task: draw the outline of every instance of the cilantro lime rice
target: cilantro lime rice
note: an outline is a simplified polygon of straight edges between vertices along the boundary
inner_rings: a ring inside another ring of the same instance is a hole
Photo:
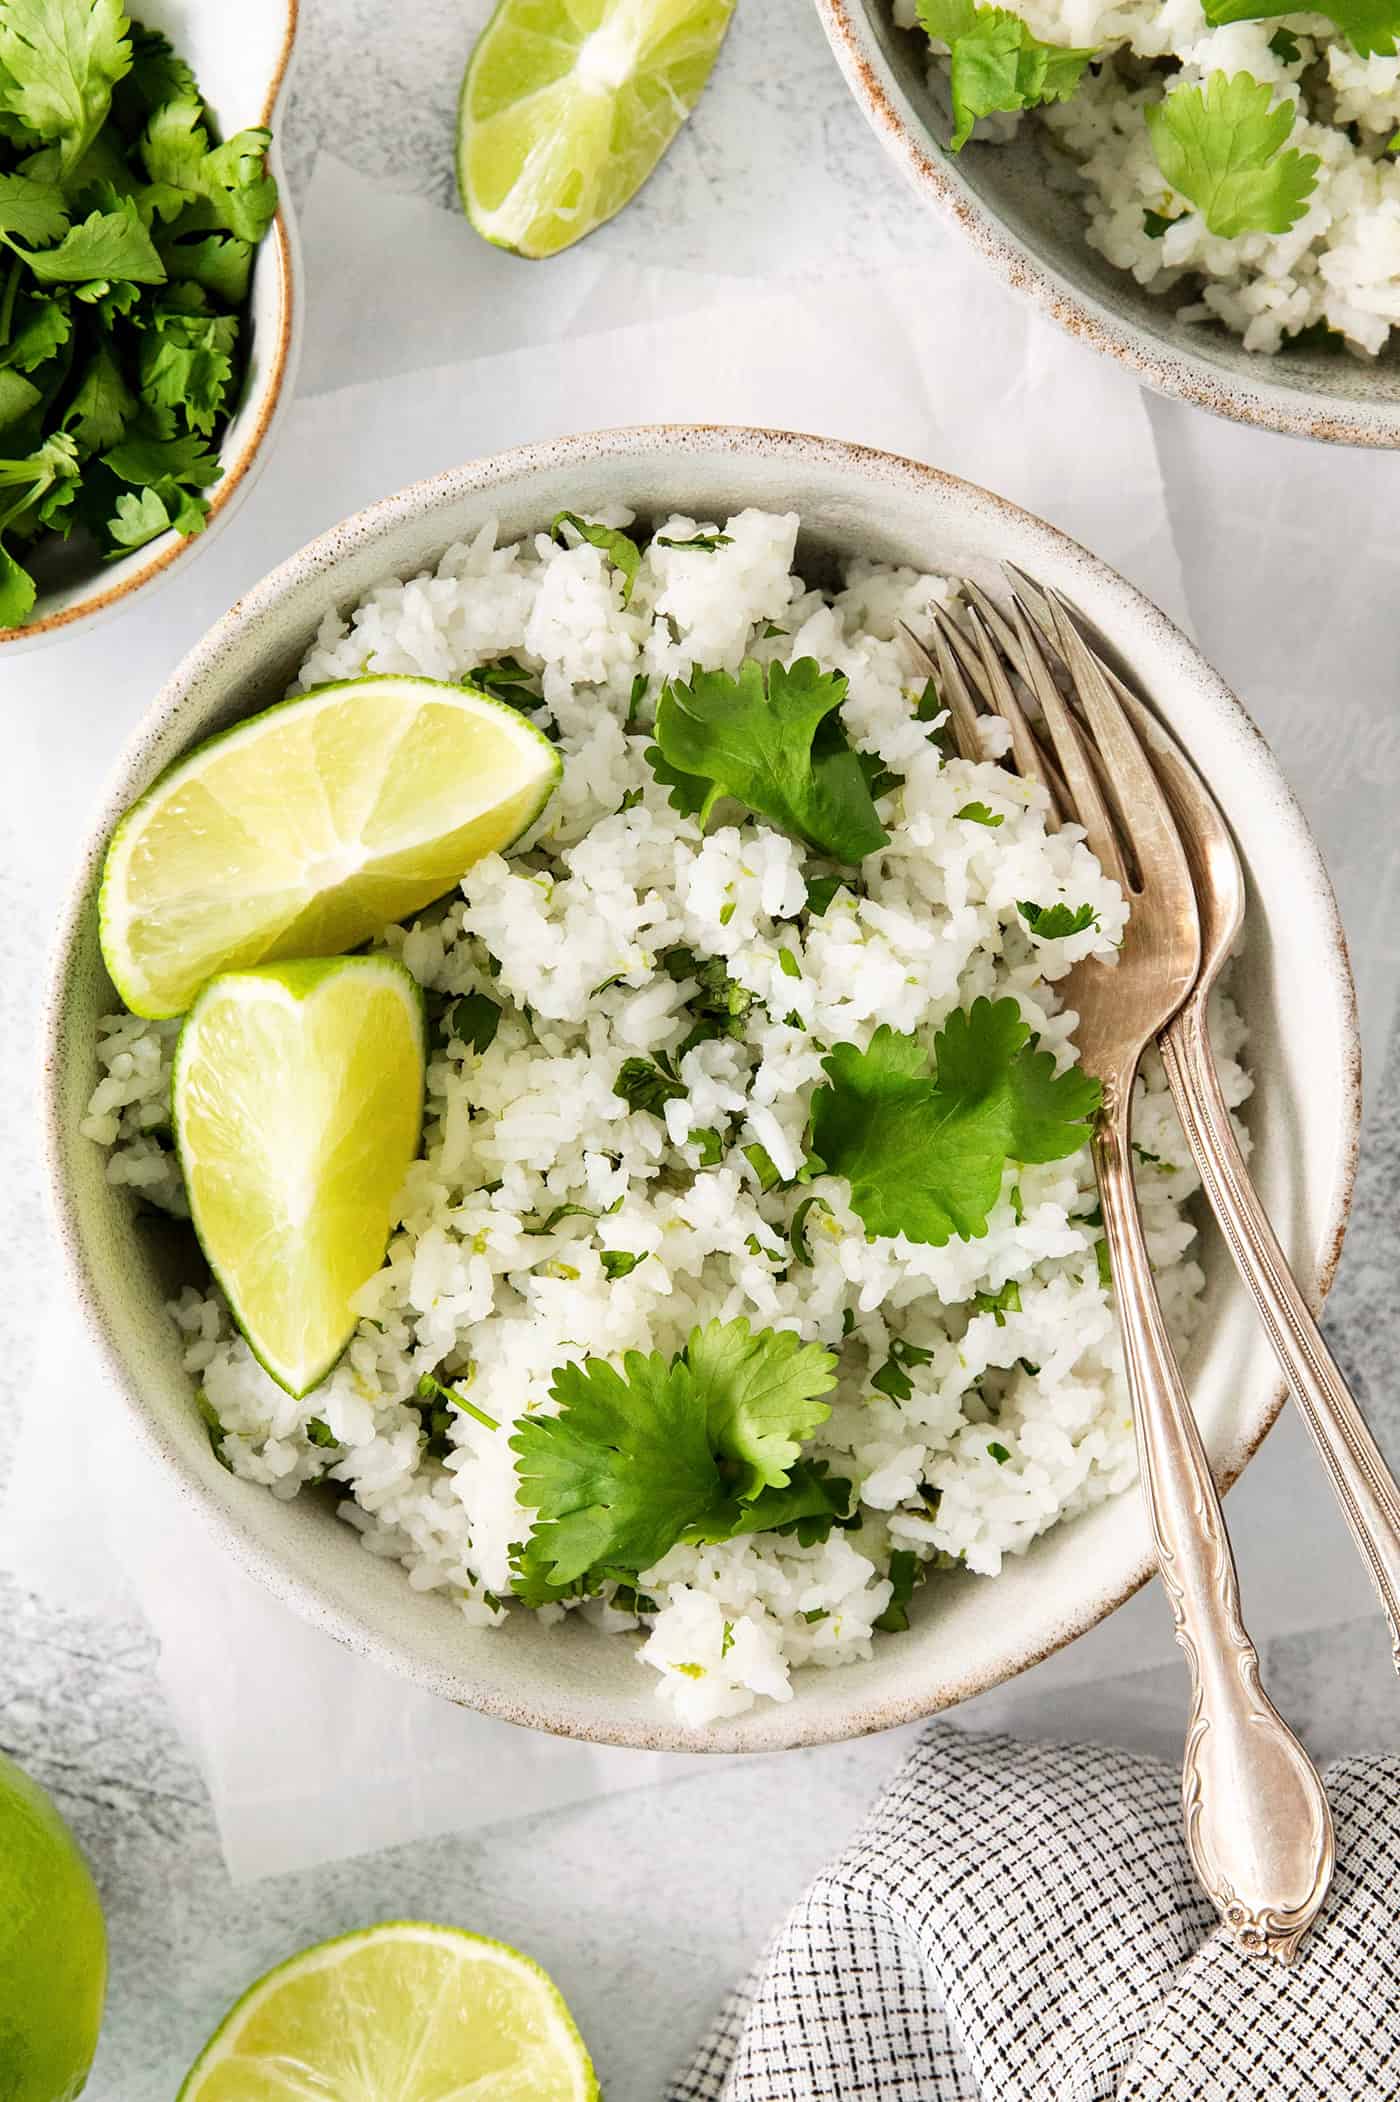
[[[951,588],[939,578],[859,562],[828,592],[794,573],[798,518],[747,511],[723,524],[672,517],[638,561],[596,523],[500,548],[493,529],[446,553],[434,574],[381,585],[347,622],[329,615],[300,675],[303,688],[372,671],[483,681],[558,738],[563,781],[532,832],[508,855],[479,860],[444,904],[382,938],[425,987],[432,1028],[425,1149],[405,1182],[386,1262],[358,1296],[359,1331],[325,1383],[296,1401],[261,1371],[218,1294],[192,1281],[171,1308],[218,1452],[231,1470],[285,1500],[319,1484],[366,1546],[506,1639],[518,1613],[581,1614],[642,1637],[637,1651],[681,1721],[698,1725],[792,1694],[794,1669],[858,1659],[906,1625],[911,1591],[931,1565],[983,1581],[1053,1524],[1127,1488],[1137,1467],[1086,1135],[1095,1085],[1078,1071],[1055,984],[1081,956],[1112,953],[1127,909],[1073,828],[1047,833],[1041,793],[995,764],[1000,725],[977,765],[947,755],[938,707],[899,624],[921,631]],[[84,1130],[110,1151],[109,1179],[178,1214],[185,1202],[168,1131],[172,1024],[116,1014],[101,1024],[101,1079]],[[1188,1204],[1197,1186],[1153,1064],[1136,1108],[1140,1195],[1156,1278],[1174,1335],[1190,1334],[1202,1286]],[[1222,1002],[1216,1038],[1229,1100],[1247,1095],[1238,1017]]]
[[[953,107],[958,136],[1005,140],[1031,109],[1048,137],[1047,178],[1080,195],[1090,245],[1152,292],[1170,296],[1184,319],[1220,322],[1252,349],[1271,354],[1299,336],[1310,342],[1338,338],[1363,357],[1383,351],[1400,310],[1400,5],[1337,0],[1329,13],[1296,13],[1255,0],[1022,0],[1014,12],[952,0],[893,0],[894,19],[933,39],[932,78]]]

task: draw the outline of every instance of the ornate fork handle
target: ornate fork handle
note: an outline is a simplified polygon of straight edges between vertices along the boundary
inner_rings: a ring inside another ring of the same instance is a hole
[[[1192,999],[1162,1035],[1160,1049],[1174,1102],[1210,1203],[1291,1388],[1301,1408],[1348,1525],[1380,1597],[1388,1621],[1396,1670],[1400,1672],[1400,1491],[1303,1298],[1258,1197],[1238,1146],[1220,1089],[1201,1002]]]
[[[1325,1792],[1312,1762],[1262,1690],[1257,1652],[1243,1625],[1236,1571],[1215,1484],[1168,1338],[1147,1254],[1130,1170],[1131,1073],[1106,1089],[1094,1154],[1123,1337],[1144,1492],[1162,1578],[1192,1680],[1192,1705],[1183,1765],[1183,1804],[1187,1842],[1198,1876],[1242,1951],[1290,1963],[1325,1897],[1333,1869],[1333,1831]]]

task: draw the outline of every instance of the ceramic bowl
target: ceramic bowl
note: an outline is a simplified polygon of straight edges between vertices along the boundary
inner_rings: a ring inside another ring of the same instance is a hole
[[[892,0],[816,0],[817,9],[849,87],[881,140],[923,199],[961,229],[1001,276],[1071,332],[1118,359],[1154,389],[1235,420],[1306,438],[1382,448],[1400,446],[1400,346],[1375,361],[1360,361],[1337,345],[1267,356],[1250,352],[1222,326],[1182,322],[1168,299],[1155,298],[1089,247],[1078,201],[1046,177],[1048,146],[1035,125],[1026,125],[1008,145],[970,143],[955,157],[947,112],[928,82],[928,40],[894,25]]]
[[[936,1579],[919,1591],[912,1631],[878,1641],[869,1662],[797,1674],[791,1702],[765,1705],[702,1736],[670,1722],[631,1638],[601,1635],[580,1622],[549,1627],[522,1613],[507,1631],[470,1629],[445,1598],[418,1594],[311,1493],[287,1505],[222,1470],[213,1455],[163,1302],[181,1278],[179,1262],[104,1177],[104,1156],[77,1128],[96,1077],[95,1022],[116,1003],[99,954],[94,896],[105,843],[119,812],[192,743],[281,697],[329,608],[350,609],[381,579],[418,574],[492,518],[508,540],[541,528],[561,509],[630,504],[645,520],[675,511],[718,519],[743,506],[797,510],[805,521],[799,561],[818,580],[854,556],[970,574],[996,590],[1003,557],[1066,592],[1128,665],[1214,784],[1235,828],[1250,887],[1250,928],[1236,990],[1252,1034],[1254,1160],[1263,1193],[1311,1304],[1319,1305],[1333,1271],[1349,1200],[1358,1120],[1358,1054],[1349,965],[1327,877],[1298,808],[1256,729],[1191,644],[1146,600],[1101,562],[1048,525],[979,488],[913,462],[834,441],[744,429],[659,427],[594,434],[525,448],[439,475],[384,500],[322,536],[246,594],[177,669],[124,755],[64,911],[45,1020],[47,1149],[59,1228],[85,1319],[104,1354],[130,1425],[230,1554],[319,1627],[437,1694],[498,1716],[569,1735],[620,1744],[699,1750],[770,1749],[826,1741],[924,1716],[1004,1680],[1093,1625],[1127,1597],[1148,1571],[1148,1538],[1138,1496],[1129,1493],[1048,1535],[997,1579]],[[1228,1484],[1253,1452],[1281,1403],[1274,1366],[1219,1243],[1204,1237],[1208,1303],[1186,1370],[1218,1474]]]
[[[204,533],[188,539],[172,531],[117,561],[102,562],[56,542],[46,551],[36,606],[24,627],[0,630],[0,643],[13,651],[129,606],[137,594],[196,557],[245,496],[268,453],[279,421],[292,397],[299,345],[299,256],[282,165],[278,127],[297,24],[299,0],[242,0],[233,8],[223,0],[143,0],[138,14],[144,25],[164,31],[190,65],[225,138],[244,128],[263,126],[274,132],[267,163],[281,190],[282,205],[255,258],[248,303],[248,363],[241,400],[220,442],[223,477],[207,491],[211,512]]]

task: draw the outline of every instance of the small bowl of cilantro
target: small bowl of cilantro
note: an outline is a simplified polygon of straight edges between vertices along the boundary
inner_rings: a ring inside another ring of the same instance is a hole
[[[296,0],[248,0],[235,19],[212,0],[176,11],[158,1],[136,18],[116,0],[2,0],[0,21],[0,643],[21,644],[122,606],[199,542],[246,487],[286,397],[294,344],[290,236],[280,211],[271,129],[296,25]]]
[[[1073,8],[1064,0],[1017,0],[1006,6],[959,0],[815,0],[855,99],[925,202],[948,215],[1002,276],[1056,319],[1160,391],[1243,422],[1325,442],[1400,448],[1400,120],[1400,0],[1333,0],[1317,15],[1297,16],[1283,0],[1208,0],[1175,12],[1156,0]]]

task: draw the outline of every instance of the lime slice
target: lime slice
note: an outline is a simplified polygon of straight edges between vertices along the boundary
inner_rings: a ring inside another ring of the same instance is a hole
[[[0,1753],[0,2093],[7,2102],[70,2102],[83,2088],[96,2049],[103,2007],[107,1962],[106,1933],[97,1891],[77,1844],[48,1796],[17,1766]]]
[[[321,1944],[298,1955],[254,1985],[211,2039],[181,2089],[177,2102],[422,2102],[591,2102],[600,2093],[584,2044],[558,1991],[540,1967],[506,1945],[448,1927],[394,1921]]]
[[[338,954],[444,894],[476,858],[509,846],[538,816],[560,776],[558,753],[525,716],[482,693],[426,679],[382,675],[330,685],[281,703],[197,747],[168,771],[121,819],[108,849],[99,903],[102,949],[116,990],[134,1013],[157,1018],[180,1014],[214,973],[280,958]]]
[[[458,177],[463,204],[475,229],[493,243],[534,259],[558,253],[613,217],[650,176],[704,88],[733,13],[734,0],[502,0],[471,55],[459,108]]]
[[[411,974],[393,959],[378,954],[277,965],[213,978],[198,998],[178,1039],[173,1074],[174,1129],[195,1228],[208,1261],[254,1353],[274,1380],[297,1397],[315,1387],[339,1357],[357,1325],[349,1301],[383,1262],[395,1204],[421,1136],[425,1064],[423,1001]]]

